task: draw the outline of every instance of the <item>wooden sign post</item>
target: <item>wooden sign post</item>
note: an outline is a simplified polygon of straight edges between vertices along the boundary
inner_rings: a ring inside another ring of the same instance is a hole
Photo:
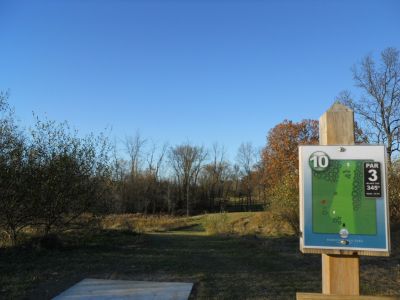
[[[320,253],[322,256],[322,294],[314,293],[297,293],[297,299],[307,300],[316,299],[395,299],[394,297],[366,296],[360,296],[359,255],[368,255],[387,256],[389,252],[378,252],[362,250],[358,251],[342,249],[311,249],[303,248],[303,240],[304,236],[301,237],[301,249],[303,253]],[[335,103],[332,107],[321,116],[319,121],[320,135],[320,145],[355,145],[354,128],[354,114],[352,110],[345,106],[339,103]],[[305,225],[303,211],[300,209],[301,219],[301,226]],[[301,205],[304,205],[304,199],[301,199]]]
[[[359,295],[359,258],[357,255],[351,256],[341,256],[322,254],[322,290],[323,294],[351,295]],[[355,143],[354,132],[354,112],[341,104],[336,103],[326,112],[321,116],[319,121],[320,135],[320,145],[351,145]]]

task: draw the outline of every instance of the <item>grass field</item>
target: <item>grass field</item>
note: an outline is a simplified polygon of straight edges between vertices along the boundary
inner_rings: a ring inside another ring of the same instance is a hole
[[[71,232],[63,235],[64,247],[57,250],[44,250],[23,247],[0,249],[0,299],[49,299],[84,278],[195,282],[191,299],[294,299],[296,291],[317,292],[321,290],[320,255],[302,255],[298,250],[298,238],[280,233],[265,235],[267,231],[255,225],[263,215],[255,213],[234,214],[194,217],[176,223],[177,227],[162,231],[137,234],[127,229],[100,229],[89,234]],[[393,236],[396,249],[391,258],[361,258],[361,288],[363,294],[400,295],[400,265],[399,240],[398,233]],[[223,218],[222,223],[227,223],[229,232],[218,235],[212,235],[204,229],[213,222],[210,218]]]

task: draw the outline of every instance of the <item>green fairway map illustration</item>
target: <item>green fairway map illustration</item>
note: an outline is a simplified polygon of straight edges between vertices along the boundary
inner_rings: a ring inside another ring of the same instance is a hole
[[[326,157],[326,162],[320,157],[319,161],[315,158],[311,158],[309,162],[312,172],[312,231],[315,233],[333,233],[337,234],[342,230],[351,234],[366,235],[377,235],[376,198],[365,196],[364,185],[364,164],[368,162],[367,160],[334,160]]]

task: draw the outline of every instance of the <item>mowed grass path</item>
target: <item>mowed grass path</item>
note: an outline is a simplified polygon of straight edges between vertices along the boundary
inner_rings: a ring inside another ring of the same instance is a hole
[[[200,223],[173,231],[140,235],[121,230],[103,231],[84,237],[74,235],[64,236],[68,241],[67,246],[60,250],[46,250],[18,249],[0,250],[0,299],[49,299],[84,278],[194,282],[194,288],[191,299],[294,299],[296,291],[319,292],[321,287],[320,255],[302,255],[298,250],[298,238],[291,237],[258,238],[254,236],[241,237],[229,236],[207,236]],[[392,258],[363,258],[361,262],[362,266],[362,293],[367,294],[400,294],[400,278],[399,255],[397,251]]]

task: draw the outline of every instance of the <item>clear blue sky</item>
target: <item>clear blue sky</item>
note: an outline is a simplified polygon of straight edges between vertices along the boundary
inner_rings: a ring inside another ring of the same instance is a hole
[[[368,53],[377,54],[389,45],[400,49],[400,1],[316,1],[287,1],[283,0],[261,1],[198,0],[164,1],[101,1],[97,0],[31,1],[0,0],[0,90],[10,90],[10,101],[24,126],[29,126],[33,121],[32,112],[60,121],[67,120],[83,134],[102,131],[106,126],[113,126],[113,135],[120,138],[134,134],[139,129],[142,135],[160,142],[168,141],[173,145],[187,140],[208,146],[217,141],[228,149],[232,159],[240,143],[248,141],[263,147],[268,130],[285,119],[318,118],[332,103],[335,96],[343,89],[354,89],[350,67]]]

